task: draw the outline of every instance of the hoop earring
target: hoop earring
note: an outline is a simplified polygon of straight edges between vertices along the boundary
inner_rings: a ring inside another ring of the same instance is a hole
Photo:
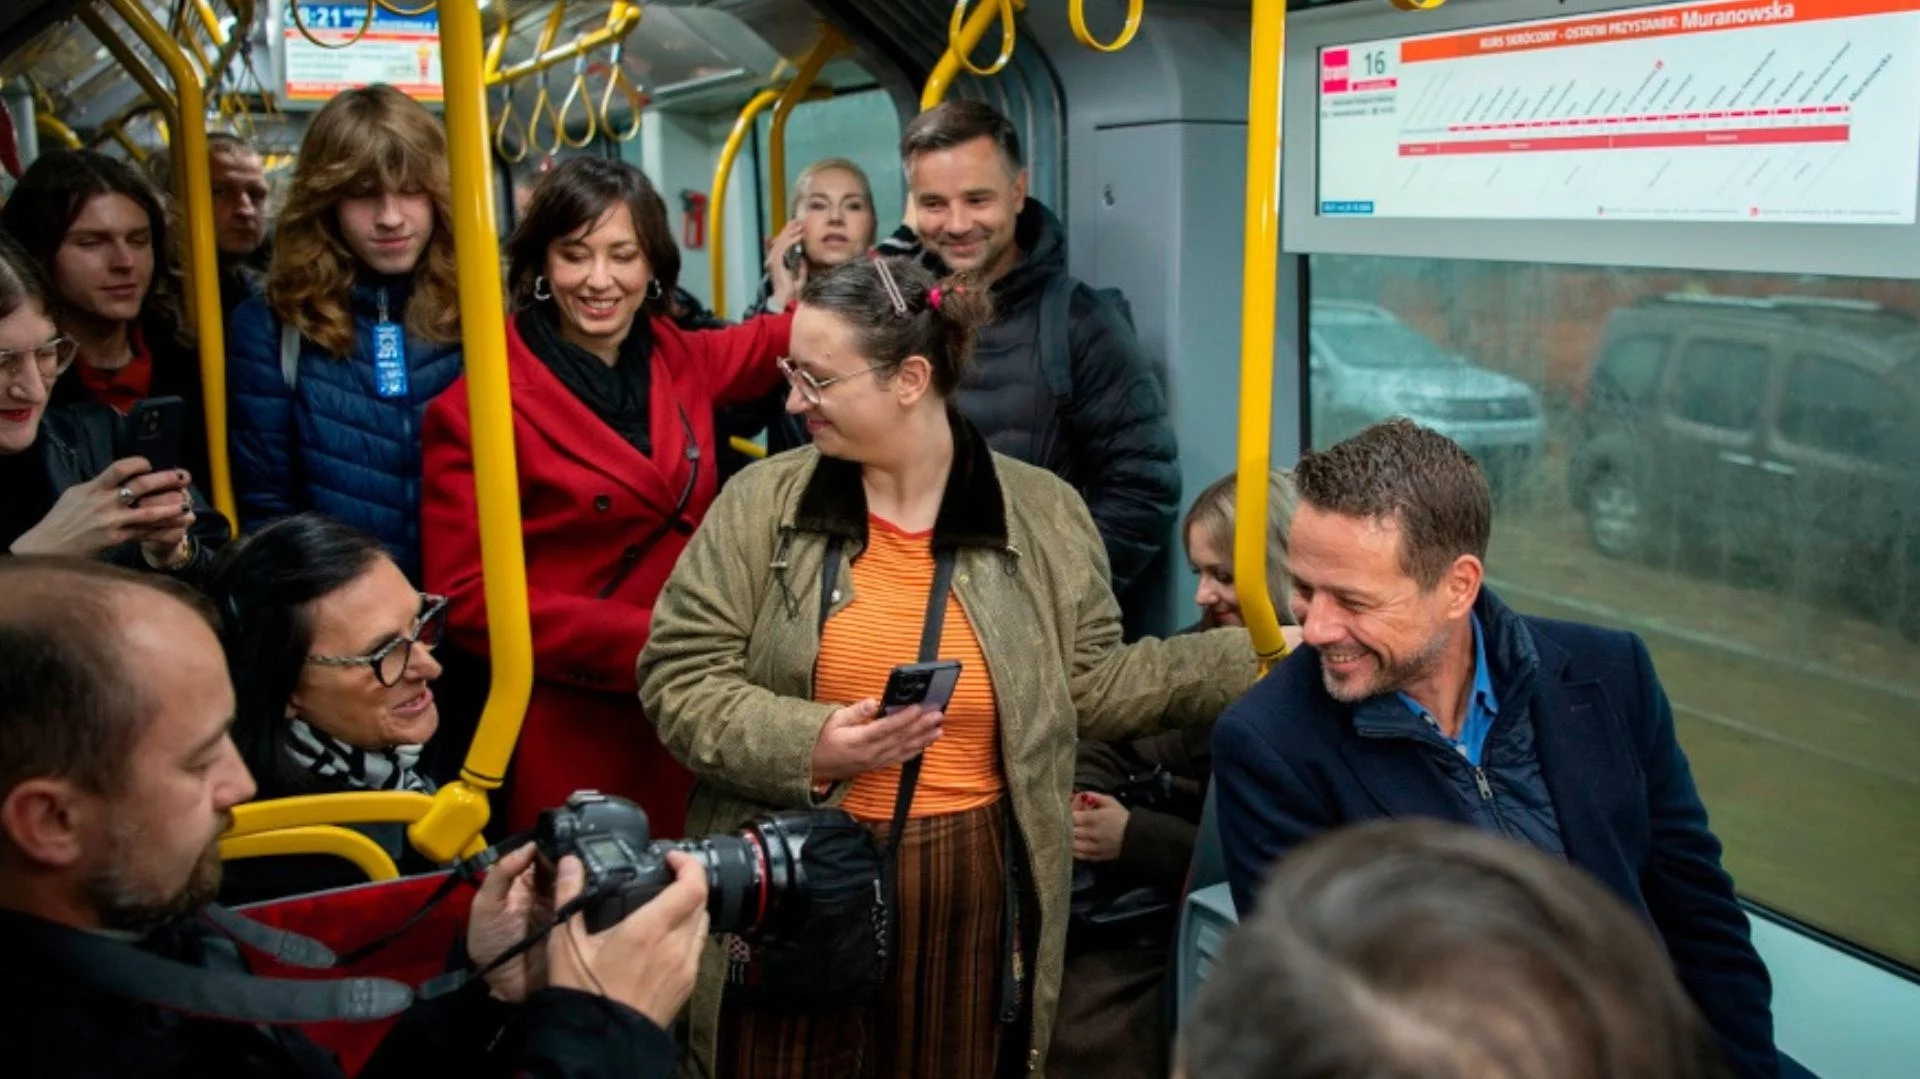
[[[647,293],[647,299],[656,301],[661,299],[664,295],[664,289],[659,279],[655,278],[650,281]]]
[[[545,301],[552,299],[552,294],[547,281],[543,275],[537,275],[533,285],[532,295],[536,300]]]

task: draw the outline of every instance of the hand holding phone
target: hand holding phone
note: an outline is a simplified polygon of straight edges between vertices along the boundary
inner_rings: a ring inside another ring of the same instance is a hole
[[[186,405],[177,395],[143,399],[127,415],[121,418],[116,428],[114,442],[114,459],[121,460],[138,457],[146,460],[152,472],[167,472],[180,469],[187,422]]]
[[[817,783],[851,779],[870,771],[902,763],[919,755],[941,736],[945,708],[950,701],[960,673],[958,661],[940,661],[935,663],[903,665],[893,670],[881,703],[868,699],[836,710],[827,719],[812,753],[812,776]]]

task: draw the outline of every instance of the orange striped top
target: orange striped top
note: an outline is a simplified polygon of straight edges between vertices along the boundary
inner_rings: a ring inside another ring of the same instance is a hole
[[[892,667],[916,662],[934,570],[930,531],[909,534],[877,517],[869,516],[869,545],[851,565],[853,600],[829,618],[823,631],[815,679],[815,700],[843,704],[882,697]],[[927,749],[909,815],[914,818],[961,812],[992,804],[1000,799],[1006,782],[999,762],[997,713],[990,674],[973,627],[957,595],[949,594],[938,659],[959,661],[963,668],[952,700],[944,713],[943,735]],[[842,807],[859,820],[891,820],[899,779],[898,765],[864,774],[853,781]]]

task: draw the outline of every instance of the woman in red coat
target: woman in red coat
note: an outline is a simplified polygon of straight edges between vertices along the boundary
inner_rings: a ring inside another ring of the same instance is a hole
[[[655,597],[718,490],[713,408],[765,396],[781,379],[775,362],[787,352],[789,315],[766,316],[729,329],[683,333],[666,316],[680,264],[663,201],[639,169],[616,161],[584,157],[567,160],[544,178],[509,243],[509,283],[518,313],[508,323],[508,347],[536,680],[514,760],[507,825],[517,832],[579,788],[632,798],[649,812],[655,835],[680,836],[693,779],[660,745],[638,699],[634,664],[647,639]],[[429,406],[424,429],[423,555],[426,586],[450,598],[448,631],[455,644],[484,656],[487,642],[467,394],[463,378]]]

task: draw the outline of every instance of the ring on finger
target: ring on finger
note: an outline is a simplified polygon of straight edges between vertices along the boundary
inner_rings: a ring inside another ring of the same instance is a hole
[[[129,486],[121,486],[116,493],[116,497],[123,507],[130,508],[134,507],[138,499],[134,491]]]

